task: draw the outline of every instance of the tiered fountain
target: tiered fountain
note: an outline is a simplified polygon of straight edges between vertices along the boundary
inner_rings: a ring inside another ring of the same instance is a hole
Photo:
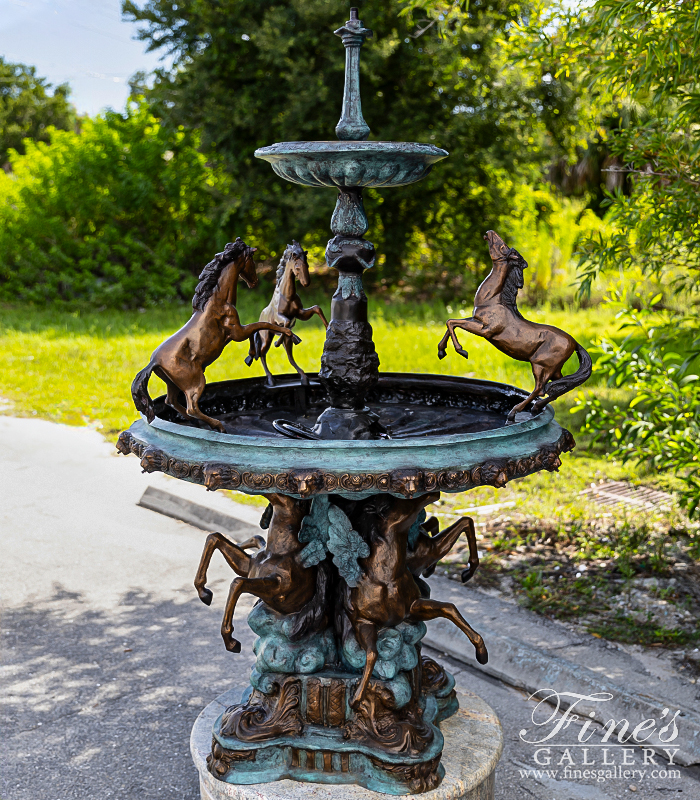
[[[483,701],[471,695],[460,710],[453,676],[420,650],[428,619],[447,618],[467,635],[481,664],[487,661],[486,645],[453,605],[432,599],[425,579],[464,531],[470,544],[470,564],[462,576],[467,581],[479,565],[472,521],[466,517],[438,534],[436,519],[426,520],[425,507],[445,492],[461,492],[480,485],[504,486],[511,479],[560,466],[559,454],[574,447],[572,437],[556,423],[550,407],[519,415],[506,425],[512,407],[529,399],[521,389],[496,383],[445,376],[379,373],[361,274],[375,261],[375,247],[363,237],[369,227],[362,203],[363,187],[396,188],[422,179],[448,153],[430,144],[368,142],[369,129],[361,114],[359,89],[359,50],[370,33],[352,8],[350,20],[337,31],[346,49],[345,91],[337,141],[278,143],[255,152],[281,177],[296,184],[339,190],[325,259],[339,274],[319,373],[309,381],[284,375],[274,387],[257,378],[210,384],[201,398],[201,414],[175,398],[183,387],[173,375],[168,396],[151,401],[141,389],[144,372],[170,376],[153,361],[135,380],[135,396],[146,416],[120,435],[119,450],[138,454],[145,471],[159,470],[211,489],[230,489],[267,496],[270,502],[260,524],[269,533],[238,545],[217,534],[209,535],[195,583],[202,601],[211,602],[205,574],[212,554],[219,549],[238,575],[231,586],[221,633],[227,648],[234,653],[241,649],[233,634],[233,611],[242,592],[260,597],[247,621],[258,637],[249,689],[240,697],[223,696],[205,709],[193,729],[192,748],[204,798],[294,796],[303,784],[273,784],[283,779],[344,786],[343,794],[371,790],[391,794],[434,792],[442,797],[492,798],[493,776],[502,741],[497,719]],[[250,257],[251,249],[238,242],[217,257],[219,266]],[[492,253],[514,253],[494,233],[489,242]],[[192,324],[208,309],[200,294]],[[246,794],[248,784],[265,784]]]

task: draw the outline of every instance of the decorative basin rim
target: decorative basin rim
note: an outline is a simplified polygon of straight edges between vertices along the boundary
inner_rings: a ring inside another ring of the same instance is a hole
[[[369,187],[384,188],[408,185],[424,178],[431,171],[433,164],[449,156],[448,152],[430,144],[392,142],[340,141],[290,142],[277,143],[255,151],[256,157],[268,161],[277,175],[293,183],[314,187]]]
[[[316,157],[321,156],[333,156],[346,154],[365,153],[374,155],[385,154],[399,154],[418,157],[426,163],[432,164],[449,156],[448,151],[431,144],[404,142],[366,141],[319,141],[303,142],[285,142],[277,143],[255,150],[255,156],[262,159],[271,161],[278,157],[291,155]]]
[[[277,439],[267,436],[253,437],[217,432],[168,421],[157,417],[151,422],[151,427],[185,438],[249,448],[255,448],[309,451],[348,449],[356,451],[403,450],[412,448],[441,447],[488,439],[508,439],[524,433],[546,427],[554,420],[554,410],[548,405],[539,414],[528,420],[485,431],[437,436],[394,439],[359,440],[291,440],[281,436]],[[477,384],[486,388],[511,392],[516,391],[524,397],[528,396],[527,391],[511,385],[479,379],[464,379],[460,377],[419,373],[395,373],[381,372],[379,378],[403,378],[421,381],[447,379],[456,383],[462,380],[472,385]],[[236,385],[237,380],[221,382],[212,382],[206,386],[211,390],[224,384]],[[253,380],[243,378],[241,383]],[[310,373],[306,373],[312,378],[317,377]],[[145,423],[146,418],[141,415]]]
[[[116,448],[123,454],[137,454],[145,472],[159,471],[215,489],[235,489],[254,494],[278,491],[303,498],[320,493],[348,493],[354,497],[386,492],[406,498],[434,490],[456,492],[482,485],[502,486],[511,480],[542,470],[556,470],[561,465],[560,454],[575,447],[572,435],[557,424],[550,406],[537,416],[512,425],[475,432],[385,440],[292,440],[267,436],[223,434],[157,418],[151,425],[141,418],[120,434]],[[504,384],[449,376],[381,373],[379,387],[384,379],[390,397],[401,381],[411,390],[441,382],[452,385],[460,395],[460,384],[468,397],[475,389],[494,400],[507,398],[509,406],[527,393]],[[227,396],[246,399],[265,378],[248,378],[207,385],[211,402],[215,404]],[[164,398],[155,399],[156,408]]]

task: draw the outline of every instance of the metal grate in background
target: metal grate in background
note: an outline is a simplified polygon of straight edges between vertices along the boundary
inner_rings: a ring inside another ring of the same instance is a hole
[[[670,510],[673,504],[673,497],[668,493],[642,486],[635,486],[626,482],[618,481],[610,481],[605,483],[593,484],[588,488],[580,492],[580,496],[584,496],[600,505],[609,507],[622,506],[628,506],[644,510]]]

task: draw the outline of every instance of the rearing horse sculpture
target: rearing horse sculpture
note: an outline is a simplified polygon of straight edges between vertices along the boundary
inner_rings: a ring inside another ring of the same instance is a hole
[[[592,362],[589,354],[572,336],[553,326],[532,322],[523,318],[516,305],[518,291],[524,286],[523,270],[529,265],[515,248],[508,247],[498,234],[490,230],[484,238],[488,241],[493,269],[479,287],[475,295],[473,317],[466,319],[451,319],[447,321],[447,331],[438,345],[438,357],[445,358],[448,338],[450,338],[456,351],[467,359],[468,353],[461,346],[456,336],[455,328],[460,328],[486,339],[502,352],[513,358],[531,363],[535,384],[533,391],[524,401],[513,407],[508,416],[508,422],[514,421],[517,413],[526,410],[532,402],[532,414],[538,414],[549,403],[585,382],[592,373]],[[579,369],[565,378],[560,370],[575,351],[579,361]]]
[[[252,255],[256,251],[238,237],[234,243],[230,243],[207,264],[200,275],[192,303],[194,313],[188,322],[178,331],[167,339],[153,352],[149,364],[136,375],[132,384],[132,396],[137,410],[145,414],[149,422],[153,421],[155,413],[147,386],[153,372],[167,384],[166,403],[185,417],[200,419],[223,434],[226,428],[220,421],[208,416],[199,409],[198,403],[206,384],[204,373],[206,368],[218,358],[229,341],[242,342],[261,330],[276,332],[288,338],[293,334],[286,326],[264,322],[241,325],[235,305],[237,298],[237,283],[240,277],[251,289],[258,285],[258,279]],[[187,408],[182,407],[178,399],[179,390],[184,393]]]
[[[325,620],[327,573],[323,565],[307,567],[303,565],[300,554],[306,545],[299,542],[298,535],[303,519],[309,511],[310,502],[279,494],[266,494],[272,508],[271,517],[267,509],[262,520],[269,523],[267,542],[256,536],[265,547],[251,557],[243,549],[254,544],[253,539],[243,545],[235,545],[218,532],[208,535],[194,584],[203,603],[210,605],[213,594],[206,586],[207,570],[213,553],[218,549],[229,565],[239,576],[231,584],[225,608],[221,631],[227,650],[238,653],[241,649],[240,642],[233,638],[233,617],[238,599],[245,592],[259,598],[280,615],[297,615],[288,636],[292,641],[310,630],[319,627]]]
[[[270,322],[291,329],[294,325],[297,318],[305,322],[317,313],[327,329],[328,323],[320,306],[316,305],[305,309],[296,290],[296,278],[303,287],[308,287],[310,282],[307,254],[298,242],[294,241],[286,247],[276,273],[276,286],[271,301],[260,314],[260,321]],[[274,386],[274,379],[267,365],[266,356],[272,344],[273,334],[271,330],[263,330],[252,336],[249,354],[244,361],[250,367],[255,359],[260,359],[267,378],[267,386]],[[296,362],[292,352],[293,346],[301,340],[297,337],[280,338],[275,346],[283,343],[290,363],[298,373],[302,384],[307,386],[310,380]]]
[[[376,495],[358,506],[359,515],[353,514],[353,522],[370,546],[370,556],[359,561],[363,571],[354,588],[345,588],[344,608],[358,642],[366,654],[365,668],[350,705],[357,710],[364,697],[378,656],[377,641],[379,630],[385,627],[394,627],[405,620],[414,622],[440,618],[448,619],[466,635],[475,647],[477,661],[484,665],[488,660],[488,653],[482,638],[466,621],[453,603],[424,598],[407,564],[407,546],[409,530],[420,512],[425,506],[439,499],[440,493],[434,492],[410,500]],[[416,558],[414,567],[419,570],[438,560],[438,553],[427,553],[429,542],[422,542],[423,551]],[[440,551],[444,543],[440,537],[435,537],[434,547]]]

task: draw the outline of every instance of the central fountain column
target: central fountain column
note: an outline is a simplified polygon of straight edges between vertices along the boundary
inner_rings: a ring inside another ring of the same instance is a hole
[[[375,264],[375,246],[363,238],[369,226],[363,205],[361,186],[340,187],[336,205],[331,221],[331,230],[334,236],[328,243],[325,254],[328,265],[339,270],[338,286],[332,300],[331,319],[326,336],[319,377],[331,400],[331,406],[320,415],[313,431],[323,439],[368,439],[386,436],[386,430],[379,424],[377,416],[366,407],[365,399],[368,391],[377,383],[379,362],[372,338],[372,329],[367,316],[367,298],[362,287],[362,272]],[[335,130],[339,139],[347,141],[367,140],[370,130],[362,115],[359,85],[359,56],[364,40],[372,35],[372,31],[363,27],[356,8],[352,8],[348,22],[335,32],[342,40],[346,50],[345,84],[341,118]]]

